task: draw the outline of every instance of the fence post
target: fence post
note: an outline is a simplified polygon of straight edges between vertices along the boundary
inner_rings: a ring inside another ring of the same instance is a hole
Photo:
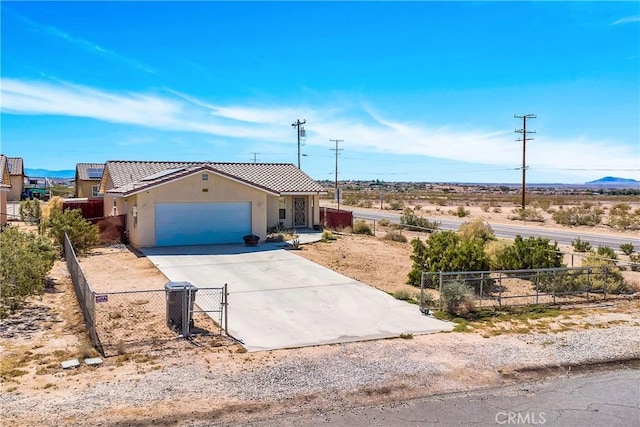
[[[420,298],[419,305],[420,310],[422,310],[424,305],[424,284],[425,274],[424,270],[421,274],[420,290],[421,290],[420,294]]]
[[[499,308],[502,308],[502,272],[499,272],[499,296],[498,298]]]
[[[481,272],[480,287],[479,291],[480,295],[480,302],[479,307],[482,308],[482,300],[483,292],[484,276],[484,272]]]
[[[224,324],[225,334],[228,335],[228,311],[227,306],[228,308],[228,300],[227,285],[225,282],[223,289],[223,295],[224,315]]]
[[[557,281],[556,274],[557,270],[554,270],[553,273],[553,282],[552,299],[554,305],[556,302],[556,291]]]
[[[608,286],[607,282],[608,270],[607,266],[603,266],[603,296],[605,301],[607,298],[607,286]]]
[[[188,288],[184,284],[182,294],[182,318],[181,333],[184,339],[189,336],[189,308],[190,290],[186,289]],[[189,294],[187,296],[187,290]]]
[[[443,298],[442,294],[443,286],[443,273],[441,270],[439,273],[439,294],[440,292],[439,301],[439,307],[440,311],[443,311]]]
[[[536,284],[535,288],[536,292],[536,304],[540,303],[539,302],[539,280],[540,276],[539,272],[536,272],[536,280],[535,284]]]

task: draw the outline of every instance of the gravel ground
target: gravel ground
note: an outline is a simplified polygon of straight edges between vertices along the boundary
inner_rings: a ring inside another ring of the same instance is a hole
[[[536,366],[575,365],[622,359],[640,358],[640,327],[616,325],[607,327],[548,334],[505,335],[485,339],[475,334],[454,333],[420,336],[410,340],[397,339],[268,352],[257,354],[211,354],[200,360],[183,357],[172,364],[126,376],[109,374],[121,368],[106,365],[82,375],[103,375],[84,385],[74,386],[74,375],[57,375],[67,386],[46,393],[42,390],[3,393],[0,399],[4,421],[14,425],[142,425],[146,423],[170,425],[205,425],[219,423],[245,422],[274,414],[319,410],[386,401],[509,383],[518,379],[503,373]]]

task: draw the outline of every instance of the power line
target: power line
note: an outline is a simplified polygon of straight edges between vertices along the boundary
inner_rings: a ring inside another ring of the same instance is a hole
[[[523,120],[523,128],[514,130],[517,133],[521,133],[523,136],[515,141],[522,141],[523,145],[522,166],[522,200],[521,204],[523,209],[525,209],[525,202],[526,180],[526,141],[535,139],[533,138],[527,138],[527,134],[536,133],[535,131],[526,131],[526,123],[528,118],[535,119],[537,115],[533,114],[527,114],[522,116],[514,115],[514,118],[519,118]]]
[[[301,157],[301,137],[305,137],[305,131],[303,126],[306,122],[306,119],[301,119],[303,120],[297,119],[295,123],[292,123],[292,127],[296,127],[297,129],[297,145],[298,165],[298,169],[302,168],[301,167],[300,161]]]
[[[335,151],[335,184],[336,198],[338,205],[338,209],[339,211],[340,197],[338,186],[338,157],[340,153],[344,149],[339,149],[338,146],[339,142],[344,142],[344,140],[336,139],[330,139],[331,142],[335,142],[335,149],[331,148],[330,150]]]

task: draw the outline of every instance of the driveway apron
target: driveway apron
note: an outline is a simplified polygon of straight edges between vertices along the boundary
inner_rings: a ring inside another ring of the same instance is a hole
[[[228,320],[229,333],[241,341],[248,351],[257,351],[394,337],[404,334],[422,334],[451,330],[453,325],[422,314],[416,305],[397,300],[381,291],[312,262],[276,245],[264,243],[254,247],[227,245],[151,248],[142,249],[144,253],[170,281],[187,281],[199,287],[217,287],[227,284],[229,293]]]

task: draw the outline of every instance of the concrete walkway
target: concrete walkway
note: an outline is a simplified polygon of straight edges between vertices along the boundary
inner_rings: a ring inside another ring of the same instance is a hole
[[[236,245],[222,245],[158,248],[149,248],[142,250],[156,266],[172,281],[187,281],[199,287],[216,287],[228,283],[229,299],[228,316],[229,334],[242,341],[248,351],[256,351],[395,337],[401,334],[421,334],[452,330],[452,324],[421,314],[417,306],[397,300],[383,292],[307,260],[290,251],[281,248],[281,244],[262,243],[255,247]]]

